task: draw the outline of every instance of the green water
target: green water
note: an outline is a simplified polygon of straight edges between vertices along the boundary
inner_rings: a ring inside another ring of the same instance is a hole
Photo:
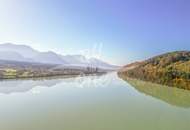
[[[40,80],[23,80],[1,81],[0,84],[0,130],[190,130],[190,91],[167,87],[144,82],[136,80],[131,80],[125,81],[117,77],[117,73],[111,73],[106,75],[100,76],[76,77],[73,78]]]

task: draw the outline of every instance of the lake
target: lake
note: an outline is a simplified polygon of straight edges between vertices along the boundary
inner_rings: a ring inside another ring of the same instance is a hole
[[[190,91],[158,85],[136,80],[132,80],[125,81],[119,78],[116,73],[109,73],[109,74],[98,76],[75,77],[47,79],[9,80],[0,81],[0,130],[190,130]]]

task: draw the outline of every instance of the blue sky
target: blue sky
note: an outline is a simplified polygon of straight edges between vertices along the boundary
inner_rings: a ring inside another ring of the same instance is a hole
[[[149,57],[169,51],[182,50],[190,50],[190,0],[0,0],[0,43],[11,42],[17,44],[27,44],[41,51],[52,50],[64,54],[83,54],[87,56],[95,56],[114,64],[122,65],[133,61],[145,59]]]

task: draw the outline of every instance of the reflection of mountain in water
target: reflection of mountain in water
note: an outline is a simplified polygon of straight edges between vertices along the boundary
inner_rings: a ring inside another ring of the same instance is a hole
[[[16,92],[26,92],[30,90],[35,87],[39,86],[50,87],[55,85],[60,82],[61,82],[60,79],[55,80],[55,79],[53,80],[18,80],[2,81],[0,83],[0,93],[8,94]]]
[[[189,108],[190,108],[190,91],[185,90],[176,88],[169,87],[156,84],[155,84],[148,82],[132,79],[124,79],[130,84],[137,90],[140,92],[153,97],[161,100],[169,104],[180,107]]]
[[[96,82],[93,84],[97,84],[98,80],[102,78],[99,78],[103,76],[99,75],[91,75],[89,76],[69,76],[53,77],[39,78],[31,79],[9,80],[4,80],[0,81],[0,93],[7,94],[9,94],[19,92],[25,92],[29,91],[34,88],[39,86],[42,87],[52,87],[58,84],[62,85],[63,86],[75,86],[82,87],[82,85],[89,83],[92,85],[93,81]],[[79,85],[81,86],[78,86]]]

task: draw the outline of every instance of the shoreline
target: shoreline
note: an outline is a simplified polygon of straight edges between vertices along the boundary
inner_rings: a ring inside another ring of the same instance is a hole
[[[90,73],[74,74],[65,74],[51,75],[41,76],[37,76],[31,77],[33,76],[23,77],[12,77],[6,78],[8,77],[2,78],[0,78],[0,82],[3,81],[18,80],[48,80],[60,78],[72,78],[80,76],[80,77],[89,76],[100,76],[108,73],[110,72],[97,72],[95,73]]]

